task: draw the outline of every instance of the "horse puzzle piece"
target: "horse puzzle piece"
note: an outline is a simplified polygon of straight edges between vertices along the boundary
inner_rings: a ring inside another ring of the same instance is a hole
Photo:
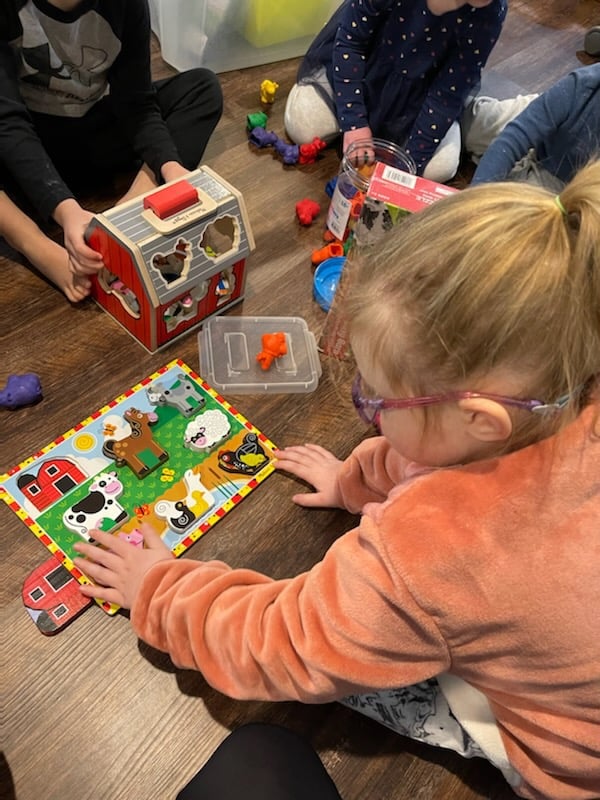
[[[63,515],[63,522],[66,527],[88,541],[93,541],[90,532],[96,528],[109,533],[128,519],[128,511],[116,500],[123,493],[123,485],[114,472],[104,472],[98,474],[89,487],[88,494],[83,498],[68,508]]]
[[[261,338],[262,350],[256,355],[256,359],[259,363],[262,370],[267,370],[271,367],[273,360],[287,354],[286,334],[280,331],[275,333],[264,333]]]
[[[174,501],[163,499],[158,501],[154,507],[154,512],[157,516],[166,520],[169,527],[177,531],[185,531],[203,514],[215,504],[211,493],[202,483],[198,474],[194,473],[191,468],[184,473],[183,480],[187,496],[181,500]]]
[[[186,426],[184,437],[184,446],[192,450],[199,452],[208,452],[218,444],[227,438],[230,432],[230,423],[227,415],[217,409],[212,409],[200,414]]]
[[[119,439],[110,439],[104,442],[102,450],[104,455],[114,459],[118,467],[127,464],[138,477],[142,478],[155,469],[169,458],[169,454],[154,440],[150,427],[158,421],[158,415],[153,412],[143,412],[134,408],[129,408],[124,414],[124,419],[130,424],[131,432],[127,437]]]
[[[202,394],[198,391],[194,383],[183,373],[178,373],[177,378],[180,384],[166,388],[162,382],[154,382],[146,390],[149,402],[153,405],[170,406],[175,408],[186,417],[191,417],[205,406],[206,401]]]

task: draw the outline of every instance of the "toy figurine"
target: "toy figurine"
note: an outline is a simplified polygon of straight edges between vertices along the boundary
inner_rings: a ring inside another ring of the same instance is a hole
[[[317,266],[328,258],[344,256],[344,246],[338,242],[340,241],[336,241],[326,245],[323,247],[313,251],[311,258],[312,265]]]
[[[34,404],[38,402],[42,399],[42,391],[39,377],[33,373],[20,374],[22,375],[13,374],[9,375],[4,389],[0,390],[0,407],[13,410],[20,407]]]
[[[279,87],[279,84],[271,80],[267,79],[263,80],[260,86],[260,99],[262,103],[267,104],[272,104],[274,101],[276,92]]]
[[[274,149],[282,158],[282,162],[286,165],[293,165],[299,162],[299,149],[298,145],[290,144],[278,138],[274,145]]]
[[[272,146],[278,141],[279,141],[277,135],[272,131],[268,131],[262,127],[254,127],[250,133],[249,137],[249,141],[257,147],[262,148]]]
[[[298,163],[303,164],[309,164],[315,162],[320,151],[324,149],[328,144],[317,136],[309,143],[299,145],[299,156]]]
[[[310,226],[319,214],[321,209],[320,205],[315,201],[308,198],[305,198],[295,204],[296,214],[299,221],[302,225]]]
[[[266,333],[261,336],[262,351],[256,355],[256,359],[263,370],[268,370],[272,364],[273,360],[287,354],[287,349],[285,333],[281,332]]]
[[[247,115],[247,126],[248,130],[252,130],[257,127],[265,128],[268,120],[268,115],[264,112],[260,112],[252,113]]]
[[[249,139],[250,143],[259,148],[263,148],[273,146],[277,154],[281,156],[282,160],[285,165],[306,164],[315,163],[319,152],[326,146],[325,142],[316,136],[311,143],[299,145],[289,143],[280,138],[272,131],[266,131],[262,126],[258,125],[250,130]],[[249,115],[248,121],[250,117],[255,115]]]

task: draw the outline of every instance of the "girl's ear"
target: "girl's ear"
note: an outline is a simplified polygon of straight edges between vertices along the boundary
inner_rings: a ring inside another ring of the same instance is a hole
[[[458,406],[462,414],[466,433],[481,442],[503,442],[509,439],[513,430],[513,424],[508,410],[502,405],[492,400],[481,398],[470,398],[459,401]]]

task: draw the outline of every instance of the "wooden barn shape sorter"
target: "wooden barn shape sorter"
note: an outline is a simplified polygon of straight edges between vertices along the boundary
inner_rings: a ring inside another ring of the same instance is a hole
[[[242,194],[208,167],[202,166],[183,179],[172,182],[95,216],[88,227],[86,237],[90,246],[102,255],[105,266],[93,280],[92,295],[96,302],[152,353],[208,318],[225,310],[243,299],[246,275],[246,257],[255,246]]]
[[[93,529],[111,532],[136,546],[143,546],[139,526],[144,520],[153,525],[172,552],[178,557],[274,471],[273,443],[182,361],[174,360],[120,396],[0,477],[0,496],[56,558],[55,568],[62,564],[80,584],[91,581],[73,565],[73,545],[82,539],[93,542]],[[64,571],[46,567],[33,573],[25,587],[24,602],[42,632],[53,632],[73,599],[58,604],[53,598],[58,590],[66,591]],[[105,602],[102,606],[109,614],[118,610]],[[51,609],[58,609],[56,620],[47,619]]]

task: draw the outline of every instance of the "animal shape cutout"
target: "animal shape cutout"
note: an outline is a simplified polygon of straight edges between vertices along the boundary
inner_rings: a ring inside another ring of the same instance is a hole
[[[166,520],[169,527],[176,531],[183,531],[190,527],[198,518],[214,505],[214,500],[210,492],[202,483],[199,475],[189,468],[184,474],[183,479],[186,494],[184,498],[176,501],[164,499],[159,500],[154,507],[154,512],[157,516]]]
[[[230,432],[230,423],[227,415],[217,409],[212,409],[200,414],[186,426],[184,437],[184,445],[190,449],[199,452],[208,452],[219,443],[226,439]]]
[[[191,243],[183,239],[179,239],[173,250],[166,254],[158,253],[152,257],[152,266],[159,271],[167,284],[176,281],[183,275],[186,263],[190,256]]]
[[[109,533],[128,519],[128,512],[120,504],[117,499],[123,493],[123,485],[114,472],[103,472],[98,474],[90,485],[87,495],[67,509],[63,515],[63,522],[66,527],[88,541],[93,541],[90,532],[95,528]]]
[[[257,474],[266,462],[267,458],[264,450],[259,443],[258,436],[252,432],[245,435],[242,443],[235,451],[229,450],[223,450],[218,452],[218,463],[221,469],[233,473],[238,473],[246,475],[253,475]]]
[[[183,373],[178,373],[177,378],[179,383],[168,388],[163,383],[159,382],[152,383],[146,390],[149,402],[153,405],[157,405],[175,407],[184,417],[190,417],[205,406],[206,402],[205,398],[197,389],[194,383]]]
[[[168,459],[169,455],[154,439],[150,426],[158,421],[158,415],[153,412],[143,412],[135,408],[130,408],[124,414],[124,419],[130,424],[131,434],[121,439],[110,439],[104,442],[103,449],[104,455],[114,459],[119,467],[126,463],[138,477],[142,478]]]

